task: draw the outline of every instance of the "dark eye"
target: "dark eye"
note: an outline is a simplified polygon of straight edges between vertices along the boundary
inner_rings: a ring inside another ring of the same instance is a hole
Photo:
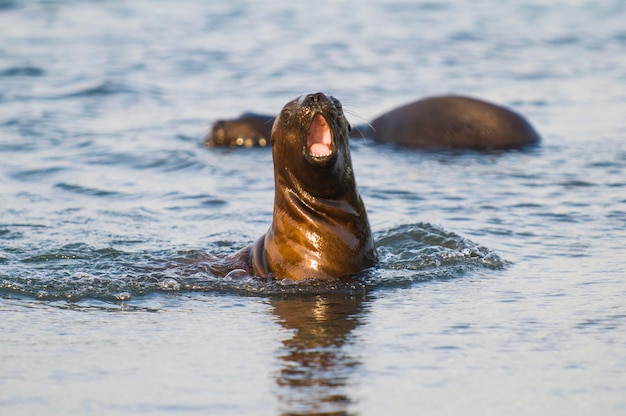
[[[348,132],[352,132],[352,128],[350,124],[351,123],[347,123],[347,126]]]
[[[283,109],[281,115],[282,120],[284,124],[287,124],[289,121],[292,115],[292,111],[289,109]]]

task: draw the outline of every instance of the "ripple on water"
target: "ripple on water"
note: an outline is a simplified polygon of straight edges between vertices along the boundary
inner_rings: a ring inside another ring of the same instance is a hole
[[[45,70],[41,68],[32,66],[16,66],[14,67],[10,67],[0,71],[0,77],[39,77],[45,75]],[[1,5],[2,3],[0,1],[0,10],[2,9]]]
[[[95,85],[88,85],[77,89],[71,92],[65,93],[60,96],[54,98],[76,98],[85,97],[102,96],[126,93],[137,93],[138,91],[123,83],[111,81],[105,81]]]
[[[168,206],[167,209],[174,211],[180,211],[188,209],[190,204],[195,207],[201,208],[208,207],[216,207],[228,205],[228,201],[209,194],[204,194],[186,195],[179,192],[171,192],[165,195],[170,200],[177,202],[176,206]]]
[[[41,179],[47,178],[57,173],[68,170],[66,167],[58,166],[52,166],[52,167],[33,169],[21,170],[14,173],[10,176],[14,179],[22,181],[38,181]]]
[[[113,191],[107,191],[94,188],[84,187],[83,186],[64,183],[56,183],[55,187],[62,190],[78,194],[85,195],[100,197],[118,196],[122,196],[123,194],[119,192]]]
[[[164,150],[148,151],[144,150],[141,154],[124,153],[108,150],[102,151],[97,149],[89,152],[86,156],[86,163],[91,165],[118,166],[139,170],[155,170],[168,173],[172,172],[190,170],[198,171],[206,166],[199,160],[197,152],[185,150]]]
[[[195,170],[204,166],[197,158],[197,153],[191,151],[177,150],[175,151],[169,151],[163,154],[155,154],[151,159],[147,159],[134,166],[139,169],[157,169],[164,172],[172,172],[194,168]]]

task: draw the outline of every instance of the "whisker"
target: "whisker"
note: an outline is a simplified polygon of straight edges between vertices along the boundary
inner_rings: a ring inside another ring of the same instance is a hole
[[[361,125],[365,125],[369,127],[372,131],[376,131],[370,122],[363,118],[361,115],[354,111],[349,108],[344,107],[344,113],[345,113],[354,117],[359,121],[361,122]],[[359,132],[360,138],[365,138],[368,137],[364,135],[363,130],[358,128],[358,126],[354,126],[353,131],[355,130]]]

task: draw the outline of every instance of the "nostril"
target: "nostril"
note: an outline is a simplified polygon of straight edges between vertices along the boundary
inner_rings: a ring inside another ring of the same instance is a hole
[[[311,94],[308,96],[308,100],[311,102],[316,103],[320,101],[323,95],[323,93],[314,93],[316,94]]]

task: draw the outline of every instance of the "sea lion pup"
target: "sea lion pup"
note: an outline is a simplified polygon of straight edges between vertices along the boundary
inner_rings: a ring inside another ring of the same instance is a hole
[[[514,149],[539,144],[540,137],[528,121],[518,114],[503,107],[473,98],[457,96],[440,96],[427,98],[402,106],[383,114],[371,122],[371,129],[363,133],[367,136],[371,135],[376,141],[420,148],[436,148],[503,149]]]
[[[365,207],[357,191],[351,159],[348,140],[350,126],[344,115],[341,104],[338,100],[319,92],[302,96],[286,104],[274,122],[271,135],[271,142],[275,181],[275,197],[272,223],[268,231],[253,244],[230,256],[209,266],[216,275],[223,275],[239,268],[253,276],[299,280],[307,278],[324,279],[335,279],[355,275],[377,263],[377,255]]]
[[[370,125],[357,126],[350,135],[351,138],[373,138],[376,142],[391,143],[412,148],[457,148],[482,149],[515,149],[538,144],[541,138],[529,122],[520,115],[504,107],[473,98],[460,96],[440,96],[422,99],[389,111],[374,119]],[[210,147],[219,146],[260,146],[266,143],[265,137],[269,137],[272,116],[247,113],[236,119],[216,121],[204,144]]]

